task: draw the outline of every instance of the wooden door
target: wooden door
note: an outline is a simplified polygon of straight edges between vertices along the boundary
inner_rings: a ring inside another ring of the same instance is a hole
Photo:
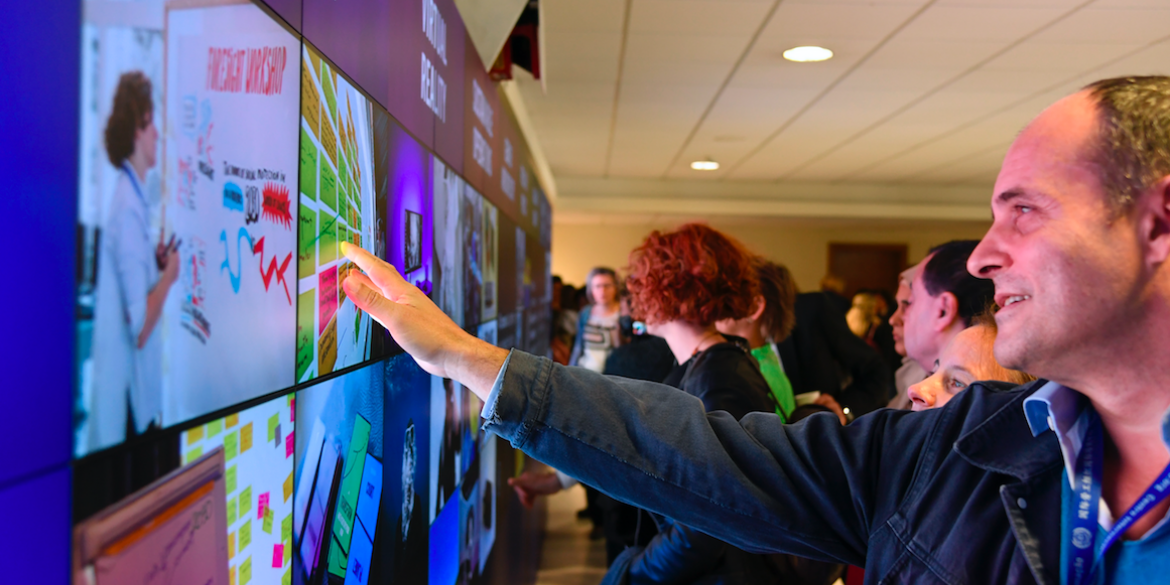
[[[841,278],[846,284],[845,297],[850,298],[860,289],[879,289],[893,293],[897,290],[899,274],[906,268],[907,244],[879,244],[829,243],[828,273]]]

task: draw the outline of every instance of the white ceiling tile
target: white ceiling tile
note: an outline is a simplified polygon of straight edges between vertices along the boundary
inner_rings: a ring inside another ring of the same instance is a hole
[[[633,0],[629,29],[631,33],[678,33],[702,35],[750,35],[759,25],[761,19],[770,7],[770,3],[765,1],[719,0]]]
[[[1143,43],[1117,43],[1050,41],[1032,40],[1011,49],[985,65],[984,69],[996,71],[1007,71],[1078,72],[1107,62],[1140,47]]]
[[[808,39],[851,39],[876,41],[881,39],[911,16],[918,8],[919,3],[903,4],[864,4],[845,7],[840,5],[822,4],[805,4],[782,2],[763,34],[766,38],[788,41],[790,46],[802,45]]]
[[[1066,11],[1059,8],[1014,8],[971,6],[943,6],[935,5],[928,9],[898,34],[899,38],[910,40],[933,40],[953,42],[974,41],[978,42],[997,41],[1015,41],[1060,17]]]
[[[543,0],[540,5],[542,24],[548,30],[555,30],[559,35],[565,31],[586,32],[604,32],[621,33],[626,0],[591,0],[584,2],[577,0]]]
[[[1036,36],[1036,40],[1058,42],[1112,42],[1124,44],[1144,44],[1166,36],[1170,23],[1170,8],[1163,4],[1162,8],[1148,9],[1100,9],[1093,7],[1084,9],[1058,23]]]
[[[865,64],[865,68],[892,69],[934,69],[957,73],[967,70],[1004,48],[1007,43],[1000,41],[973,41],[955,42],[936,40],[907,39],[899,36],[888,43],[876,52]]]

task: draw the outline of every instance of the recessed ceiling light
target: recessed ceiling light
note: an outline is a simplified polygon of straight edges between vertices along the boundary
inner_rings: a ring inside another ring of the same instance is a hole
[[[709,159],[707,160],[695,161],[691,163],[691,168],[695,170],[706,171],[713,171],[719,169],[719,163]]]
[[[815,46],[799,46],[787,50],[783,52],[783,57],[788,60],[796,62],[816,62],[828,60],[833,56],[833,52],[826,48]]]

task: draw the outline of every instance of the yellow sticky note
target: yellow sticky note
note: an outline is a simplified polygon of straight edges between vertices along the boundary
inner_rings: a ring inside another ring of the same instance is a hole
[[[288,565],[291,558],[291,537],[282,541],[284,545],[283,554],[284,555],[283,562],[284,565]]]
[[[286,503],[292,495],[293,485],[293,472],[290,472],[283,484],[283,499]]]
[[[236,553],[236,535],[234,532],[230,532],[228,536],[228,558],[230,559],[234,557]]]
[[[251,581],[252,565],[250,556],[241,565],[239,571],[239,585],[246,585]]]
[[[262,525],[262,529],[265,533],[270,534],[272,533],[273,522],[274,518],[274,514],[271,507],[266,507],[264,513]]]
[[[187,437],[187,445],[193,445],[204,437],[204,430],[203,426],[198,426],[187,431],[186,435]]]
[[[268,422],[268,430],[267,441],[272,442],[276,440],[276,436],[277,434],[276,430],[279,423],[279,413],[278,413],[271,416]]]
[[[229,568],[229,585],[236,585],[237,568],[234,565]]]
[[[247,452],[252,447],[253,441],[253,424],[250,422],[240,429],[240,453]]]
[[[237,467],[234,465],[227,469],[225,477],[225,485],[226,493],[230,494],[236,490],[237,486]]]
[[[248,486],[240,493],[238,507],[239,516],[243,518],[247,517],[252,508],[251,495],[252,497],[251,486]]]
[[[230,498],[227,502],[226,514],[227,518],[227,523],[229,527],[237,520],[237,502],[235,498]]]
[[[249,518],[241,527],[238,532],[238,550],[242,551],[251,544],[252,538],[251,522]]]
[[[226,417],[225,421],[226,423],[226,427],[229,428],[236,426],[238,424],[239,416],[237,412],[236,414],[232,414]]]
[[[195,447],[188,452],[184,463],[189,463],[202,456],[202,447]]]
[[[292,517],[291,513],[282,520],[281,533],[281,541],[291,541],[292,535]]]

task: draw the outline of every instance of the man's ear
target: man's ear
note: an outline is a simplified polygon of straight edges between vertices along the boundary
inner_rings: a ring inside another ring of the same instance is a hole
[[[1139,227],[1146,250],[1147,261],[1154,266],[1158,266],[1170,259],[1170,176],[1165,176],[1149,189],[1136,204],[1139,208],[1135,210],[1139,215]]]
[[[758,322],[766,308],[766,301],[762,295],[756,295],[753,299],[752,311],[749,315],[749,319],[753,322]]]
[[[954,294],[948,291],[940,293],[934,300],[936,304],[935,309],[936,310],[935,317],[936,322],[935,327],[935,331],[944,331],[951,327],[951,325],[959,319],[958,300]]]

